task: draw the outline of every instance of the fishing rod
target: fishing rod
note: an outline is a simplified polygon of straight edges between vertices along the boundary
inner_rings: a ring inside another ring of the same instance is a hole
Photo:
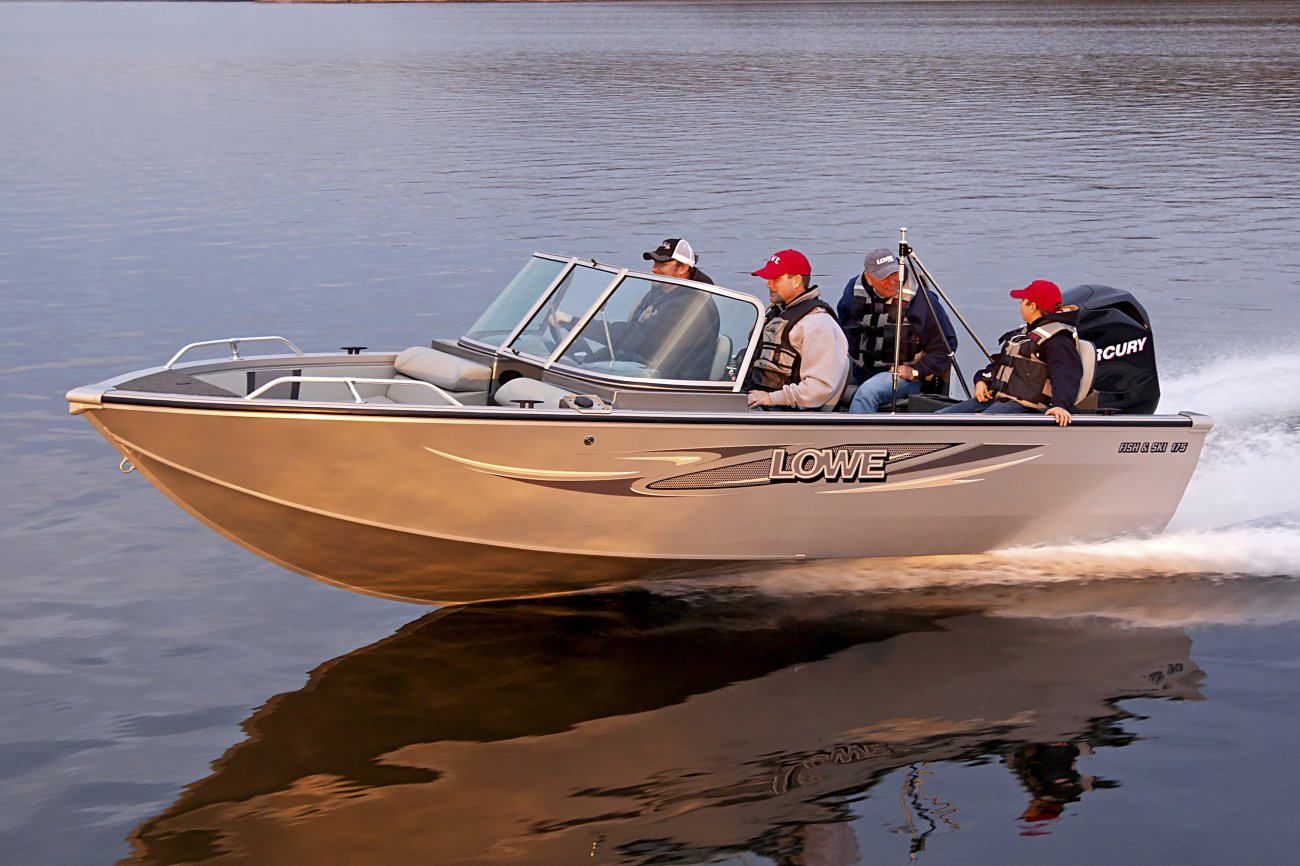
[[[905,263],[903,251],[907,249],[906,238],[907,227],[900,227],[900,236],[898,264],[898,288],[895,298],[895,310],[896,314],[893,364],[891,376],[891,413],[897,413],[898,386],[901,346],[902,327],[905,312],[904,307],[906,301],[904,294]]]

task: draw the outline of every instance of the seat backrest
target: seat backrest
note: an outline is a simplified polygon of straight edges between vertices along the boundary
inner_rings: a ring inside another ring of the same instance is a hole
[[[1080,403],[1091,391],[1096,368],[1096,349],[1093,343],[1081,339],[1076,342],[1082,366],[1082,373],[1079,390],[1075,400],[1076,404]]]
[[[725,334],[719,334],[711,367],[709,377],[711,381],[722,381],[729,361],[731,357],[732,343],[731,339]]]
[[[488,390],[488,383],[491,376],[491,367],[477,362],[462,358],[428,347],[417,346],[405,350],[399,354],[394,363],[396,371],[408,377],[428,382],[450,392],[479,392]]]

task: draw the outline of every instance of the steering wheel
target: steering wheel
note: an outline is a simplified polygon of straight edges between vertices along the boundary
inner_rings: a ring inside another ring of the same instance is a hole
[[[547,348],[552,350],[558,346],[565,338],[565,332],[559,324],[556,317],[559,312],[558,308],[545,316],[544,323],[541,334],[542,339]]]

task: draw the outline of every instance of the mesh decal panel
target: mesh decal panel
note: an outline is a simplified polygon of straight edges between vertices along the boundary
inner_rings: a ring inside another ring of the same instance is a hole
[[[656,490],[671,490],[700,489],[718,486],[734,486],[741,483],[767,480],[771,462],[770,458],[686,474],[647,484],[645,489]]]

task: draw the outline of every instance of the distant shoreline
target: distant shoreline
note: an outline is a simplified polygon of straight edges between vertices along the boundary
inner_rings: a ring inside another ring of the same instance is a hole
[[[436,3],[440,4],[455,3],[579,3],[602,2],[611,2],[611,0],[253,0],[260,3],[304,3],[327,4],[353,4],[364,3],[368,4],[383,3]],[[614,0],[614,2],[628,2],[628,0]]]

